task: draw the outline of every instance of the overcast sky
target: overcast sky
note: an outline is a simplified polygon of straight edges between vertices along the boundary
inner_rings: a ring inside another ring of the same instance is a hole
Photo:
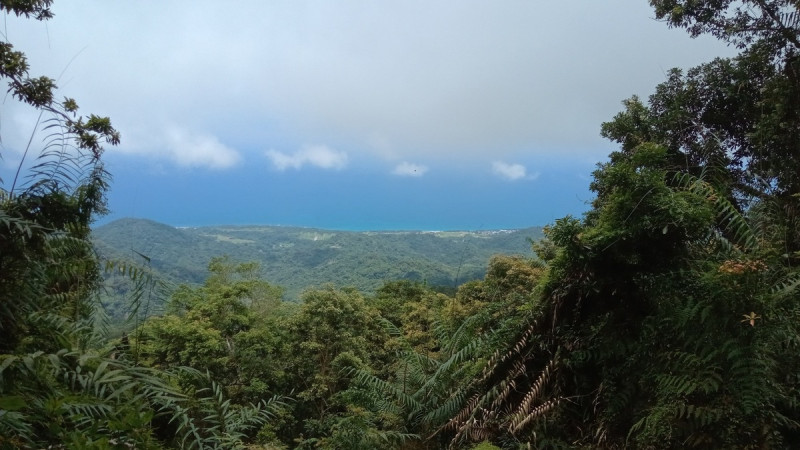
[[[598,136],[600,125],[621,109],[621,101],[634,94],[646,97],[672,66],[686,68],[733,52],[714,39],[694,39],[655,20],[646,0],[504,1],[214,1],[61,1],[54,3],[55,19],[45,23],[6,17],[2,28],[8,40],[28,54],[32,73],[57,77],[61,94],[76,98],[83,112],[110,116],[124,138],[121,146],[107,150],[108,167],[115,177],[110,196],[113,217],[141,216],[176,225],[264,223],[358,229],[383,228],[508,228],[545,224],[566,214],[580,214],[586,207],[591,170],[615,147]],[[1,110],[4,174],[15,166],[37,116],[6,99]]]

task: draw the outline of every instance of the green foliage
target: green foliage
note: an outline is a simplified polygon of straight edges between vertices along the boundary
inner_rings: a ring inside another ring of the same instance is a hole
[[[230,399],[226,399],[222,387],[211,379],[207,372],[205,376],[196,371],[184,368],[181,372],[188,373],[195,383],[190,402],[187,406],[176,405],[170,421],[176,423],[175,440],[180,448],[246,449],[244,441],[248,433],[263,426],[275,417],[286,405],[277,397],[248,406],[233,404]],[[197,388],[197,381],[201,387]]]
[[[121,260],[103,260],[104,270],[104,282],[99,291],[100,302],[103,306],[103,311],[115,327],[108,333],[112,336],[123,335],[132,328],[137,328],[144,319],[163,309],[164,299],[168,297],[171,287],[155,273],[145,255],[140,255],[141,263]],[[118,301],[109,301],[109,290],[119,293],[124,299],[124,304]],[[113,280],[113,287],[109,287],[109,280]],[[120,317],[125,320],[120,322]]]
[[[133,349],[134,357],[154,366],[166,369],[184,366],[199,368],[209,372],[212,378],[228,388],[235,400],[256,402],[270,392],[269,382],[279,379],[280,368],[275,367],[279,342],[279,328],[273,326],[282,313],[281,290],[255,277],[259,272],[259,265],[250,263],[234,263],[226,258],[216,258],[209,265],[212,274],[202,287],[181,286],[173,294],[167,305],[167,314],[149,319],[135,334]]]
[[[163,448],[158,438],[170,424],[155,427],[154,423],[168,422],[174,425],[175,444],[181,448],[243,448],[242,441],[247,430],[264,424],[283,404],[275,398],[254,406],[236,406],[226,399],[217,384],[205,377],[208,387],[180,389],[175,386],[175,377],[167,373],[135,365],[125,357],[114,359],[95,353],[62,350],[51,354],[39,352],[17,356],[5,355],[0,362],[0,405],[4,411],[0,416],[0,447],[38,448],[50,444],[70,443],[73,448]],[[203,380],[198,374],[190,372],[192,379]]]
[[[461,286],[455,296],[438,303],[436,295],[426,294],[423,287],[404,284],[390,284],[379,292],[379,300],[393,294],[408,311],[429,311],[429,339],[424,347],[418,344],[418,334],[408,332],[408,325],[413,329],[418,320],[415,315],[400,315],[399,326],[392,321],[384,320],[384,326],[395,341],[397,360],[393,365],[394,372],[381,378],[368,370],[358,370],[355,378],[357,389],[364,393],[362,404],[376,413],[392,417],[402,425],[401,431],[420,435],[415,441],[425,448],[438,448],[449,445],[463,447],[466,443],[480,441],[488,436],[497,437],[492,431],[498,428],[498,413],[509,406],[497,397],[497,389],[490,386],[492,375],[482,369],[495,364],[493,354],[496,349],[504,347],[514,335],[514,331],[524,320],[543,271],[539,263],[516,257],[498,256],[491,260],[485,279],[480,282],[471,282]],[[526,376],[518,370],[514,376],[521,378],[511,383],[518,383]]]
[[[663,146],[645,143],[616,154],[595,173],[594,189],[599,194],[584,222],[566,218],[548,230],[548,236],[558,247],[542,286],[542,300],[528,329],[493,367],[499,379],[486,394],[504,398],[509,386],[522,393],[516,374],[524,374],[529,391],[518,403],[521,414],[510,414],[508,432],[517,438],[538,440],[540,436],[590,446],[682,447],[686,445],[715,448],[739,446],[744,442],[769,446],[786,445],[797,425],[797,411],[784,405],[796,395],[797,381],[778,370],[793,357],[798,325],[778,318],[797,316],[797,300],[777,302],[773,282],[795,271],[769,247],[774,242],[756,233],[749,216],[742,215],[714,185],[689,173],[670,175],[669,155]],[[762,311],[775,321],[766,324]],[[472,428],[491,421],[473,422]]]
[[[784,242],[791,255],[800,248],[800,229],[797,225],[800,214],[800,175],[796,169],[800,164],[797,149],[800,145],[800,63],[797,31],[800,27],[800,11],[795,1],[777,0],[773,1],[652,1],[658,17],[674,26],[685,27],[694,35],[708,33],[741,47],[743,52],[733,58],[719,58],[684,72],[673,68],[665,82],[659,85],[645,107],[636,97],[626,102],[626,110],[603,126],[603,135],[621,144],[626,153],[644,142],[656,142],[668,150],[668,169],[702,178],[716,189],[718,195],[730,201],[740,212],[766,202],[774,209],[771,216],[784,222]]]
[[[493,445],[487,441],[485,441],[473,447],[472,448],[471,450],[500,450],[500,447]]]
[[[464,335],[458,334],[445,344],[445,348],[434,358],[415,352],[407,342],[403,342],[402,350],[398,353],[399,361],[395,364],[396,372],[390,381],[385,381],[364,369],[355,371],[355,385],[354,390],[362,394],[361,403],[379,415],[389,417],[402,431],[415,440],[429,436],[448,421],[458,410],[465,401],[470,378],[474,373],[474,358],[481,352],[483,340],[477,339],[463,339]],[[437,443],[444,444],[440,438],[428,444],[435,448]]]
[[[1,438],[0,445],[7,446],[36,447],[54,443],[72,442],[78,447],[100,442],[115,448],[126,445],[134,445],[140,448],[157,448],[150,422],[160,408],[168,408],[182,401],[183,396],[171,387],[156,372],[129,364],[126,360],[114,360],[95,353],[61,350],[55,353],[38,352],[18,355],[4,355],[0,364],[0,398],[5,414],[0,415]]]
[[[438,344],[434,330],[442,317],[442,311],[446,304],[450,302],[450,298],[443,294],[434,291],[429,287],[420,283],[403,280],[385,283],[378,291],[373,301],[377,307],[383,319],[390,321],[392,326],[388,329],[391,334],[402,335],[405,341],[421,353],[430,355],[436,351]]]
[[[0,44],[0,75],[9,82],[9,91],[14,98],[33,107],[39,114],[39,125],[45,117],[43,146],[28,169],[25,161],[38,130],[32,135],[16,174],[9,187],[0,179],[0,331],[4,336],[0,352],[25,351],[33,349],[55,350],[43,325],[43,317],[47,316],[49,322],[66,319],[76,322],[88,319],[92,311],[90,295],[99,280],[96,258],[86,238],[93,215],[105,211],[104,194],[107,187],[108,176],[100,160],[102,141],[117,144],[120,137],[107,120],[92,116],[91,127],[80,118],[74,119],[77,107],[72,100],[68,109],[53,100],[55,83],[46,77],[30,78],[26,56],[6,41]],[[50,18],[49,1],[18,1],[2,4],[2,10],[42,20]],[[104,127],[94,126],[99,121],[104,121]],[[26,335],[45,339],[25,339]]]
[[[336,442],[338,433],[355,433],[354,426],[359,423],[369,426],[376,418],[350,407],[347,392],[351,379],[348,373],[386,360],[384,344],[388,337],[380,326],[378,311],[367,303],[363,296],[354,289],[327,288],[307,291],[304,295],[303,303],[295,314],[287,320],[288,344],[286,359],[287,369],[297,400],[294,411],[295,417],[301,420],[293,431],[286,429],[286,433],[303,436],[298,445],[302,448],[316,442]]]

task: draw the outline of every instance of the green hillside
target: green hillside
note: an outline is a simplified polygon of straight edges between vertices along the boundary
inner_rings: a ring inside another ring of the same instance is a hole
[[[235,261],[256,261],[261,264],[264,278],[286,289],[285,299],[296,300],[304,289],[329,284],[356,287],[365,292],[372,292],[386,281],[402,279],[424,281],[433,286],[452,288],[466,281],[483,278],[490,257],[495,254],[531,254],[529,239],[539,239],[543,233],[540,227],[516,230],[428,232],[424,231],[395,231],[355,232],[293,227],[263,226],[225,226],[178,228],[144,219],[121,219],[94,229],[92,235],[95,246],[101,257],[116,260],[141,260],[140,254],[149,258],[151,267],[172,283],[201,283],[208,275],[207,266],[212,257],[228,256]]]

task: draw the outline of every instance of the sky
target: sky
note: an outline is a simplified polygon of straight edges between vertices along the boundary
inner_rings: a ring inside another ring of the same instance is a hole
[[[177,226],[240,224],[288,225],[351,230],[418,229],[505,229],[545,225],[568,214],[578,216],[589,207],[591,172],[616,146],[599,136],[601,123],[612,119],[632,94],[646,98],[672,67],[688,68],[735,51],[710,38],[690,39],[685,32],[656,21],[646,0],[438,0],[241,1],[63,0],[53,4],[54,19],[45,23],[6,16],[0,28],[6,39],[28,55],[32,74],[56,78],[60,96],[76,98],[82,113],[109,116],[123,137],[120,146],[106,148],[105,163],[113,177],[109,198],[110,213],[97,224],[124,217],[146,218]],[[37,113],[6,97],[0,107],[0,173],[6,190],[36,123]],[[30,142],[41,143],[41,132]]]

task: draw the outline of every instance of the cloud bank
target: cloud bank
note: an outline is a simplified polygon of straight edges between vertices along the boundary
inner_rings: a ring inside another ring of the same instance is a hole
[[[28,54],[33,74],[58,75],[63,94],[76,98],[84,111],[110,116],[126,140],[131,129],[156,130],[164,123],[175,123],[186,130],[202,130],[208,136],[194,137],[197,153],[189,153],[180,136],[162,153],[184,166],[230,167],[237,162],[236,153],[219,142],[235,142],[238,148],[268,148],[278,145],[298,146],[305,142],[331,142],[393,161],[428,160],[510,158],[520,153],[589,152],[604,157],[608,144],[598,136],[599,125],[621,109],[620,101],[635,93],[646,97],[672,66],[688,67],[733,50],[712,39],[694,39],[655,21],[648,3],[613,0],[601,2],[490,2],[474,0],[375,2],[309,0],[277,2],[243,0],[234,8],[222,8],[212,0],[176,0],[160,4],[156,15],[148,2],[83,1],[57,3],[56,18],[46,24],[8,17],[4,32]],[[271,158],[281,170],[316,164],[319,156],[273,152]],[[344,164],[340,153],[318,166],[336,168]],[[142,154],[153,150],[136,146]]]

